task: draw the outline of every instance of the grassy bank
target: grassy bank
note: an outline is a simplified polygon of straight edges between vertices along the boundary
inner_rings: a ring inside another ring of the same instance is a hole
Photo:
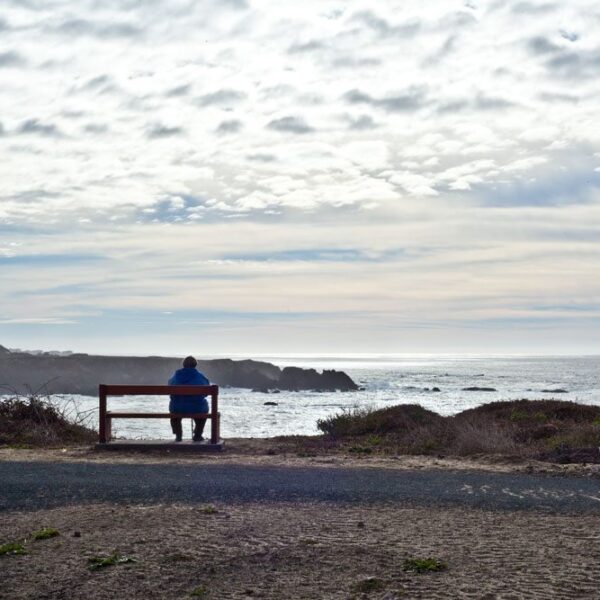
[[[362,409],[342,413],[318,422],[318,427],[330,443],[347,446],[349,451],[363,454],[380,453],[470,456],[478,454],[497,454],[523,456],[537,456],[551,460],[566,460],[578,452],[584,462],[600,462],[600,407],[555,400],[519,400],[491,403],[467,410],[450,417],[443,417],[418,405],[400,405],[378,410]]]
[[[447,418],[415,404],[399,405],[377,410],[368,408],[346,411],[317,422],[322,436],[284,436],[259,440],[246,440],[248,446],[242,454],[293,454],[300,456],[343,454],[364,457],[398,455],[451,456],[458,457],[496,456],[522,458],[535,458],[560,463],[600,463],[600,407],[555,400],[518,400],[489,403]],[[89,425],[89,416],[78,411],[77,407],[55,402],[50,398],[37,395],[23,396],[14,395],[0,399],[0,446],[39,448],[89,445],[96,441],[97,433]],[[244,446],[244,440],[237,440],[237,446]]]

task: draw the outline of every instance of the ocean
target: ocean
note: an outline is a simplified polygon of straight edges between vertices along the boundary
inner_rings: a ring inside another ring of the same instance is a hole
[[[444,415],[451,415],[472,407],[499,400],[555,398],[600,406],[600,356],[557,356],[535,357],[513,356],[469,356],[413,355],[350,356],[340,357],[299,355],[295,356],[253,356],[258,360],[265,360],[281,367],[296,366],[307,368],[344,370],[364,391],[336,393],[298,392],[281,392],[277,394],[265,394],[237,388],[222,388],[220,392],[221,431],[223,439],[234,437],[271,437],[281,435],[311,435],[319,433],[316,422],[340,412],[360,407],[385,407],[398,404],[415,403]],[[116,420],[113,424],[113,435],[126,438],[168,439],[172,437],[167,420]],[[167,409],[168,399],[164,397],[129,397],[125,398],[109,398],[109,410],[155,411]],[[77,405],[80,411],[90,410],[93,425],[97,423],[97,398],[81,396],[64,396],[61,401]],[[467,387],[492,388],[497,391],[464,391]],[[184,437],[189,437],[189,424],[184,426]],[[266,406],[264,402],[276,402],[277,406]]]

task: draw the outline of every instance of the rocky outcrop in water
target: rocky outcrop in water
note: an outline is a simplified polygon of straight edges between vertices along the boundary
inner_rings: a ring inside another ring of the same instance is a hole
[[[154,356],[146,357],[121,357],[74,354],[63,356],[53,353],[31,354],[24,352],[11,352],[0,345],[0,393],[14,390],[21,393],[40,389],[47,393],[57,393],[97,395],[99,383],[164,385],[174,371],[181,367],[181,359]],[[313,369],[303,369],[292,367],[280,368],[267,362],[248,360],[217,359],[199,361],[198,368],[213,382],[224,387],[272,390],[288,390],[345,391],[356,390],[357,386],[348,375],[339,371],[325,371],[319,373]]]
[[[297,391],[303,390],[332,391],[341,390],[339,391],[355,390],[359,388],[346,373],[334,370],[324,370],[322,374],[313,369],[303,369],[296,367],[285,367],[281,374],[279,386],[283,389]]]

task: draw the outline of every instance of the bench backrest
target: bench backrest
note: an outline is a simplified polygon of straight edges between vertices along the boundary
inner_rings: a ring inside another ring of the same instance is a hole
[[[215,444],[219,442],[220,428],[220,420],[218,410],[218,399],[219,387],[215,385],[200,386],[196,385],[143,385],[99,384],[99,443],[108,443],[110,435],[110,414],[107,414],[107,396],[161,395],[203,395],[211,397],[211,443]]]

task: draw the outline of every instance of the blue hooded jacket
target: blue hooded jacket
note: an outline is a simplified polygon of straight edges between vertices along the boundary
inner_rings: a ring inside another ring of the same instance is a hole
[[[178,395],[170,395],[169,411],[173,413],[208,413],[209,409],[206,397],[201,395],[196,396]],[[168,382],[169,385],[210,385],[209,380],[195,368],[181,368],[175,372]]]

